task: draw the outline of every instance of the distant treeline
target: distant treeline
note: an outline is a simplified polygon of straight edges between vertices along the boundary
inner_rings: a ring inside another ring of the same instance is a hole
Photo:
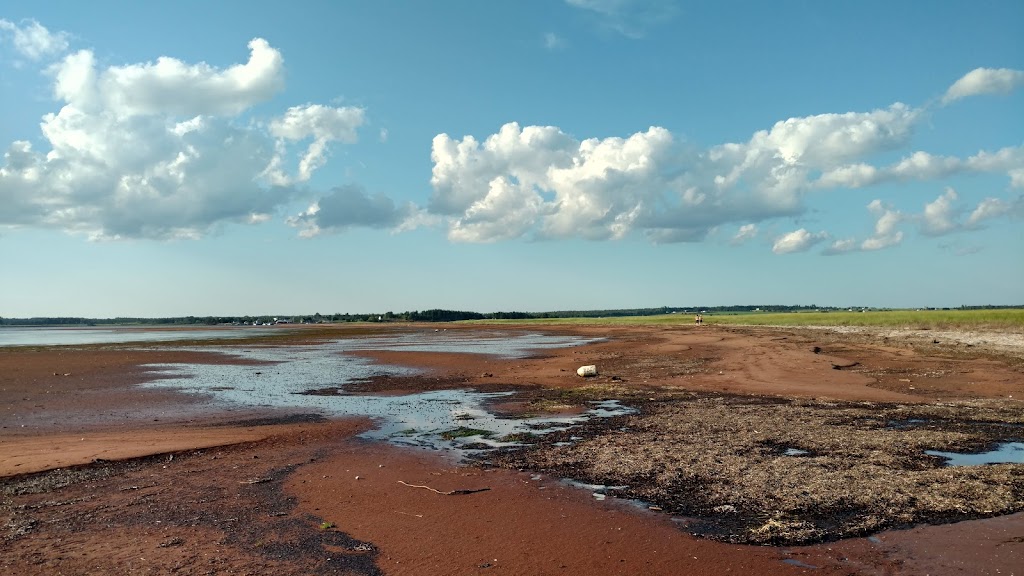
[[[130,325],[260,325],[282,323],[373,322],[447,322],[467,320],[540,319],[549,318],[585,318],[651,316],[679,313],[694,313],[713,314],[760,313],[813,311],[817,312],[875,310],[883,309],[856,306],[850,307],[818,306],[812,305],[747,305],[668,307],[600,310],[533,312],[501,312],[485,313],[439,309],[418,311],[353,314],[348,313],[299,315],[219,316],[195,316],[160,318],[138,318],[124,317],[103,319],[76,317],[0,318],[0,326],[107,326]],[[961,306],[957,308],[942,308],[942,310],[979,310],[1024,308],[1024,305],[984,305],[980,306]]]

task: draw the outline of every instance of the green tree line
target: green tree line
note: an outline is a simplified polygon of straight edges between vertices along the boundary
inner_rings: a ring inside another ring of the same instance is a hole
[[[109,318],[60,317],[0,318],[0,326],[108,326],[131,325],[173,325],[177,326],[200,325],[259,325],[279,322],[302,323],[375,322],[449,322],[466,320],[623,317],[634,316],[651,316],[678,313],[704,313],[787,312],[816,311],[820,312],[870,309],[858,306],[848,307],[820,306],[812,305],[744,305],[669,307],[591,310],[573,310],[538,312],[507,311],[487,313],[441,309],[417,311],[352,314],[348,313],[297,315],[196,316],[153,318],[125,317]],[[959,306],[960,310],[1006,309],[1020,308],[1024,305],[981,305],[977,306]]]

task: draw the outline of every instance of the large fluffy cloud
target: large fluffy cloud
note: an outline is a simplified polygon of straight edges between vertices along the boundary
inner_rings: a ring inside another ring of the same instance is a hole
[[[356,129],[363,123],[363,110],[309,105],[291,108],[265,130],[260,122],[240,116],[278,93],[284,86],[283,56],[262,38],[250,41],[248,61],[219,69],[205,63],[189,64],[167,56],[152,62],[102,67],[91,50],[71,52],[49,69],[60,109],[43,117],[40,126],[45,145],[37,149],[23,140],[8,146],[0,172],[0,224],[45,226],[86,233],[95,238],[143,237],[156,239],[201,236],[222,222],[260,222],[294,197],[292,190],[281,185],[304,180],[322,163],[329,142],[354,142]],[[298,163],[298,175],[288,175],[281,167],[287,154],[282,143],[307,140],[312,142]]]
[[[266,100],[282,89],[284,84],[282,55],[265,40],[257,38],[248,43],[250,53],[248,62],[220,69],[202,63],[188,64],[174,58],[162,57],[155,62],[110,67],[101,71],[96,70],[91,51],[82,51],[66,60],[58,73],[57,96],[70,103],[97,106],[121,116],[171,114],[186,117],[201,115],[228,115],[240,113],[255,104]]]
[[[967,97],[977,95],[999,93],[1007,93],[1024,84],[1024,71],[1004,68],[997,69],[987,68],[976,68],[959,79],[948,89],[943,98],[943,102],[947,103]]]
[[[899,103],[887,108],[864,113],[826,114],[785,120],[754,134],[747,142],[722,144],[701,152],[680,145],[667,129],[656,127],[624,137],[577,139],[556,127],[507,124],[481,142],[469,135],[457,140],[443,133],[434,138],[431,212],[449,217],[449,238],[459,241],[485,242],[518,237],[616,239],[638,230],[657,242],[699,241],[716,225],[745,220],[750,224],[768,218],[800,214],[810,175],[901,145],[910,137],[919,112]]]
[[[439,214],[459,214],[487,195],[492,180],[504,175],[514,179],[528,190],[545,182],[548,168],[552,166],[568,166],[572,164],[574,151],[579,148],[579,143],[555,127],[528,126],[524,130],[516,123],[508,123],[480,144],[472,135],[458,141],[445,134],[440,134],[433,139],[431,156],[434,164],[431,182],[434,190],[428,207]]]
[[[754,235],[760,221],[803,214],[806,195],[843,188],[862,188],[895,181],[945,179],[960,173],[1006,173],[1012,186],[1024,186],[1024,146],[1013,146],[960,158],[917,151],[887,165],[877,166],[870,161],[908,146],[925,111],[898,103],[876,110],[791,118],[755,133],[746,141],[721,144],[703,150],[681,144],[679,138],[659,126],[626,136],[579,139],[554,126],[521,126],[513,121],[481,140],[471,135],[458,139],[442,133],[433,139],[433,192],[427,209],[447,222],[449,238],[454,241],[489,242],[518,238],[555,238],[616,239],[638,232],[654,242],[703,241],[718,225],[744,226],[730,242],[738,245]],[[875,220],[875,232],[865,239],[837,239],[826,252],[872,251],[900,245],[904,235],[896,226],[910,217],[876,200],[868,207]],[[940,199],[913,218],[927,235],[938,235],[975,225],[968,222],[953,224],[946,199]],[[828,236],[798,230],[779,239],[774,250],[780,254],[809,248]],[[1006,201],[993,198],[981,207],[975,222],[1011,213]]]
[[[434,137],[432,157],[434,164],[432,183],[435,191],[428,205],[433,212],[452,217],[449,237],[454,240],[480,242],[519,237],[533,230],[545,237],[580,236],[595,239],[617,238],[628,232],[646,202],[657,199],[668,180],[660,171],[672,147],[672,137],[665,129],[656,128],[624,138],[593,139],[578,141],[554,127],[531,126],[524,128],[511,122],[480,144],[471,135],[457,141],[445,134]]]
[[[831,167],[847,160],[899,147],[910,139],[919,111],[897,102],[888,108],[865,113],[823,114],[777,122],[771,130],[756,132],[744,149],[748,152],[754,151],[761,155],[770,153],[788,165],[804,165],[820,168]]]

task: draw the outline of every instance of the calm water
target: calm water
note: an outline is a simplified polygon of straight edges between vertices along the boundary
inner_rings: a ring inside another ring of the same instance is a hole
[[[995,450],[981,453],[964,453],[933,451],[926,451],[926,454],[947,459],[947,466],[971,466],[1000,463],[1019,463],[1024,464],[1024,442],[1007,442],[998,445]]]
[[[201,329],[188,329],[158,330],[135,328],[26,327],[0,327],[0,347],[15,346],[81,345],[94,344],[168,341],[198,339],[213,339],[238,338],[264,335],[284,328],[240,327],[232,327]]]
[[[557,430],[594,418],[626,414],[632,411],[613,402],[594,403],[586,413],[578,416],[522,419],[498,418],[486,409],[486,403],[509,393],[487,393],[468,390],[443,390],[400,396],[382,396],[345,393],[345,384],[371,376],[414,374],[412,369],[376,364],[367,359],[342,354],[347,351],[375,349],[379,350],[436,351],[493,354],[510,357],[521,357],[536,349],[575,346],[589,341],[577,338],[541,335],[514,335],[495,333],[476,338],[439,332],[415,332],[398,336],[339,340],[304,346],[260,346],[219,347],[218,351],[263,364],[258,366],[236,365],[179,364],[149,365],[161,378],[146,386],[182,389],[187,392],[208,395],[218,402],[245,407],[290,408],[336,416],[365,416],[375,418],[379,427],[363,436],[406,445],[455,449],[470,443],[501,445],[500,438],[509,434],[524,432],[541,433]],[[446,439],[441,436],[457,427],[485,431],[485,435]],[[328,389],[327,393],[307,394]]]
[[[540,334],[513,334],[497,331],[475,331],[471,332],[437,329],[433,331],[419,331],[399,334],[347,340],[339,342],[347,350],[385,350],[415,352],[452,352],[490,354],[509,358],[524,357],[537,350],[570,347],[597,341],[597,339],[586,339],[578,337]]]

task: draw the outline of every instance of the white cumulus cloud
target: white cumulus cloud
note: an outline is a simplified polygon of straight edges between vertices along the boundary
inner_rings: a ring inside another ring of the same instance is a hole
[[[757,224],[746,224],[741,226],[731,240],[732,245],[737,245],[742,244],[756,237],[758,233],[758,229]]]
[[[1010,146],[992,152],[984,150],[966,158],[934,155],[923,151],[917,151],[888,166],[877,167],[864,163],[847,164],[824,171],[814,183],[814,187],[820,189],[830,189],[838,187],[861,188],[895,181],[926,180],[936,180],[963,173],[1006,173],[1010,178],[1012,187],[1021,187],[1018,175],[1024,175],[1024,146]]]
[[[248,62],[221,69],[203,63],[189,64],[170,57],[162,57],[153,62],[110,67],[102,71],[96,70],[92,52],[82,51],[66,59],[58,71],[57,96],[84,109],[101,105],[106,111],[122,116],[166,114],[188,117],[199,115],[230,115],[239,113],[257,103],[267,100],[284,87],[283,56],[264,39],[256,38],[248,43],[250,53]]]
[[[481,142],[471,135],[456,139],[444,133],[433,138],[433,192],[427,209],[449,219],[449,238],[467,242],[487,242],[518,237],[616,239],[638,231],[654,242],[701,241],[713,227],[732,222],[751,224],[770,218],[797,215],[803,211],[802,198],[811,189],[810,174],[901,145],[909,138],[919,113],[899,103],[887,108],[864,113],[829,114],[789,119],[754,134],[748,142],[722,144],[702,151],[681,145],[668,130],[656,126],[628,136],[578,139],[553,126],[525,126],[510,122]]]
[[[294,191],[275,184],[303,178],[322,162],[329,142],[352,142],[364,115],[361,109],[338,109],[308,105],[290,109],[266,130],[266,123],[238,117],[284,89],[283,55],[259,37],[250,42],[248,61],[222,68],[162,56],[154,62],[101,66],[91,49],[70,53],[48,70],[58,108],[40,119],[41,147],[20,140],[8,145],[0,169],[0,225],[37,226],[83,233],[92,238],[197,238],[225,222],[262,223],[296,196]],[[286,175],[278,167],[284,160],[279,141],[313,141],[299,162],[298,177]]]
[[[1004,68],[997,69],[987,68],[976,68],[959,79],[948,89],[943,98],[943,103],[949,103],[966,97],[985,94],[1008,93],[1020,86],[1024,85],[1024,71]]]
[[[621,238],[652,213],[647,207],[654,207],[669,185],[668,177],[661,171],[671,165],[673,139],[669,131],[657,127],[622,138],[616,137],[577,140],[553,126],[531,126],[521,128],[517,123],[509,123],[481,143],[471,136],[456,140],[445,134],[435,137],[432,156],[435,162],[432,181],[434,191],[429,206],[431,212],[451,217],[449,235],[454,241],[485,242],[533,234],[549,238],[580,237],[592,239]]]
[[[449,231],[449,238],[454,241],[471,242],[490,242],[515,238],[524,234],[534,223],[543,209],[543,201],[538,194],[524,193],[506,178],[498,177],[489,184],[486,195],[472,204],[460,217],[452,222]]]
[[[355,227],[366,227],[382,229],[395,229],[401,226],[406,219],[415,214],[416,208],[409,204],[400,206],[387,196],[380,194],[368,194],[360,186],[350,185],[336,188],[325,195],[300,214],[287,219],[287,224],[299,228],[301,237],[311,237],[326,233],[340,232]]]
[[[850,161],[900,147],[908,141],[920,116],[920,111],[898,103],[887,108],[866,112],[854,112],[793,118],[778,122],[769,130],[758,131],[746,143],[730,143],[712,147],[705,156],[714,172],[714,185],[723,191],[750,190],[753,201],[798,212],[801,197],[811,186],[808,180],[815,171],[825,173],[847,165]],[[844,178],[871,179],[870,169],[858,168]],[[829,187],[839,183],[834,177]]]
[[[327,147],[332,142],[354,143],[358,139],[357,129],[365,123],[365,110],[357,107],[332,107],[315,104],[291,107],[284,115],[271,121],[270,126],[270,133],[281,140],[294,141],[312,140],[299,162],[296,180],[301,181],[308,181],[315,170],[326,162]],[[274,169],[273,176],[275,181],[282,184],[288,183],[288,178],[278,169]],[[275,161],[275,168],[280,164]],[[386,131],[382,135],[386,139]]]
[[[953,203],[958,199],[958,195],[954,189],[948,187],[944,193],[933,201],[925,205],[921,220],[922,232],[927,235],[942,235],[955,231],[958,227],[956,221],[957,211]]]
[[[987,221],[1003,217],[1024,218],[1024,194],[1013,200],[1009,200],[993,197],[983,198],[973,210],[955,203],[960,199],[958,194],[953,188],[947,188],[939,197],[925,205],[922,213],[917,216],[923,234],[930,236],[939,236],[982,228]],[[962,217],[967,214],[966,220]]]
[[[919,111],[897,102],[888,108],[865,112],[851,112],[840,114],[822,114],[777,122],[771,130],[756,132],[745,149],[765,153],[771,153],[790,165],[799,164],[822,168],[835,165],[847,159],[859,157],[880,151],[896,148],[909,140],[918,117]]]
[[[835,240],[829,247],[824,250],[822,254],[831,255],[862,251],[874,251],[899,245],[902,241],[904,236],[902,231],[898,230],[897,226],[906,219],[906,215],[877,199],[868,204],[867,209],[876,218],[874,234],[860,242],[855,238],[846,238]]]
[[[833,241],[831,245],[822,252],[824,255],[832,255],[843,254],[856,251],[860,248],[856,238],[844,238]]]
[[[904,219],[903,215],[898,211],[876,199],[868,205],[868,210],[877,218],[873,235],[862,242],[860,249],[866,251],[877,250],[894,246],[900,244],[903,239],[903,232],[895,228]]]
[[[996,198],[987,198],[982,200],[968,218],[965,225],[971,228],[980,226],[984,221],[1010,214],[1016,210],[1020,210],[1020,199],[1016,202],[1010,202]]]
[[[69,45],[69,35],[65,32],[52,32],[33,19],[23,20],[20,25],[4,19],[0,19],[0,32],[5,33],[9,36],[14,48],[23,56],[31,60],[40,60],[46,57],[56,56],[67,50]]]
[[[877,184],[885,177],[885,173],[873,166],[863,163],[856,163],[835,167],[821,174],[815,184],[817,188],[828,189],[839,187],[859,188]]]
[[[785,254],[805,251],[828,238],[828,234],[825,232],[812,233],[803,228],[784,234],[778,237],[773,244],[772,251],[777,254]]]

